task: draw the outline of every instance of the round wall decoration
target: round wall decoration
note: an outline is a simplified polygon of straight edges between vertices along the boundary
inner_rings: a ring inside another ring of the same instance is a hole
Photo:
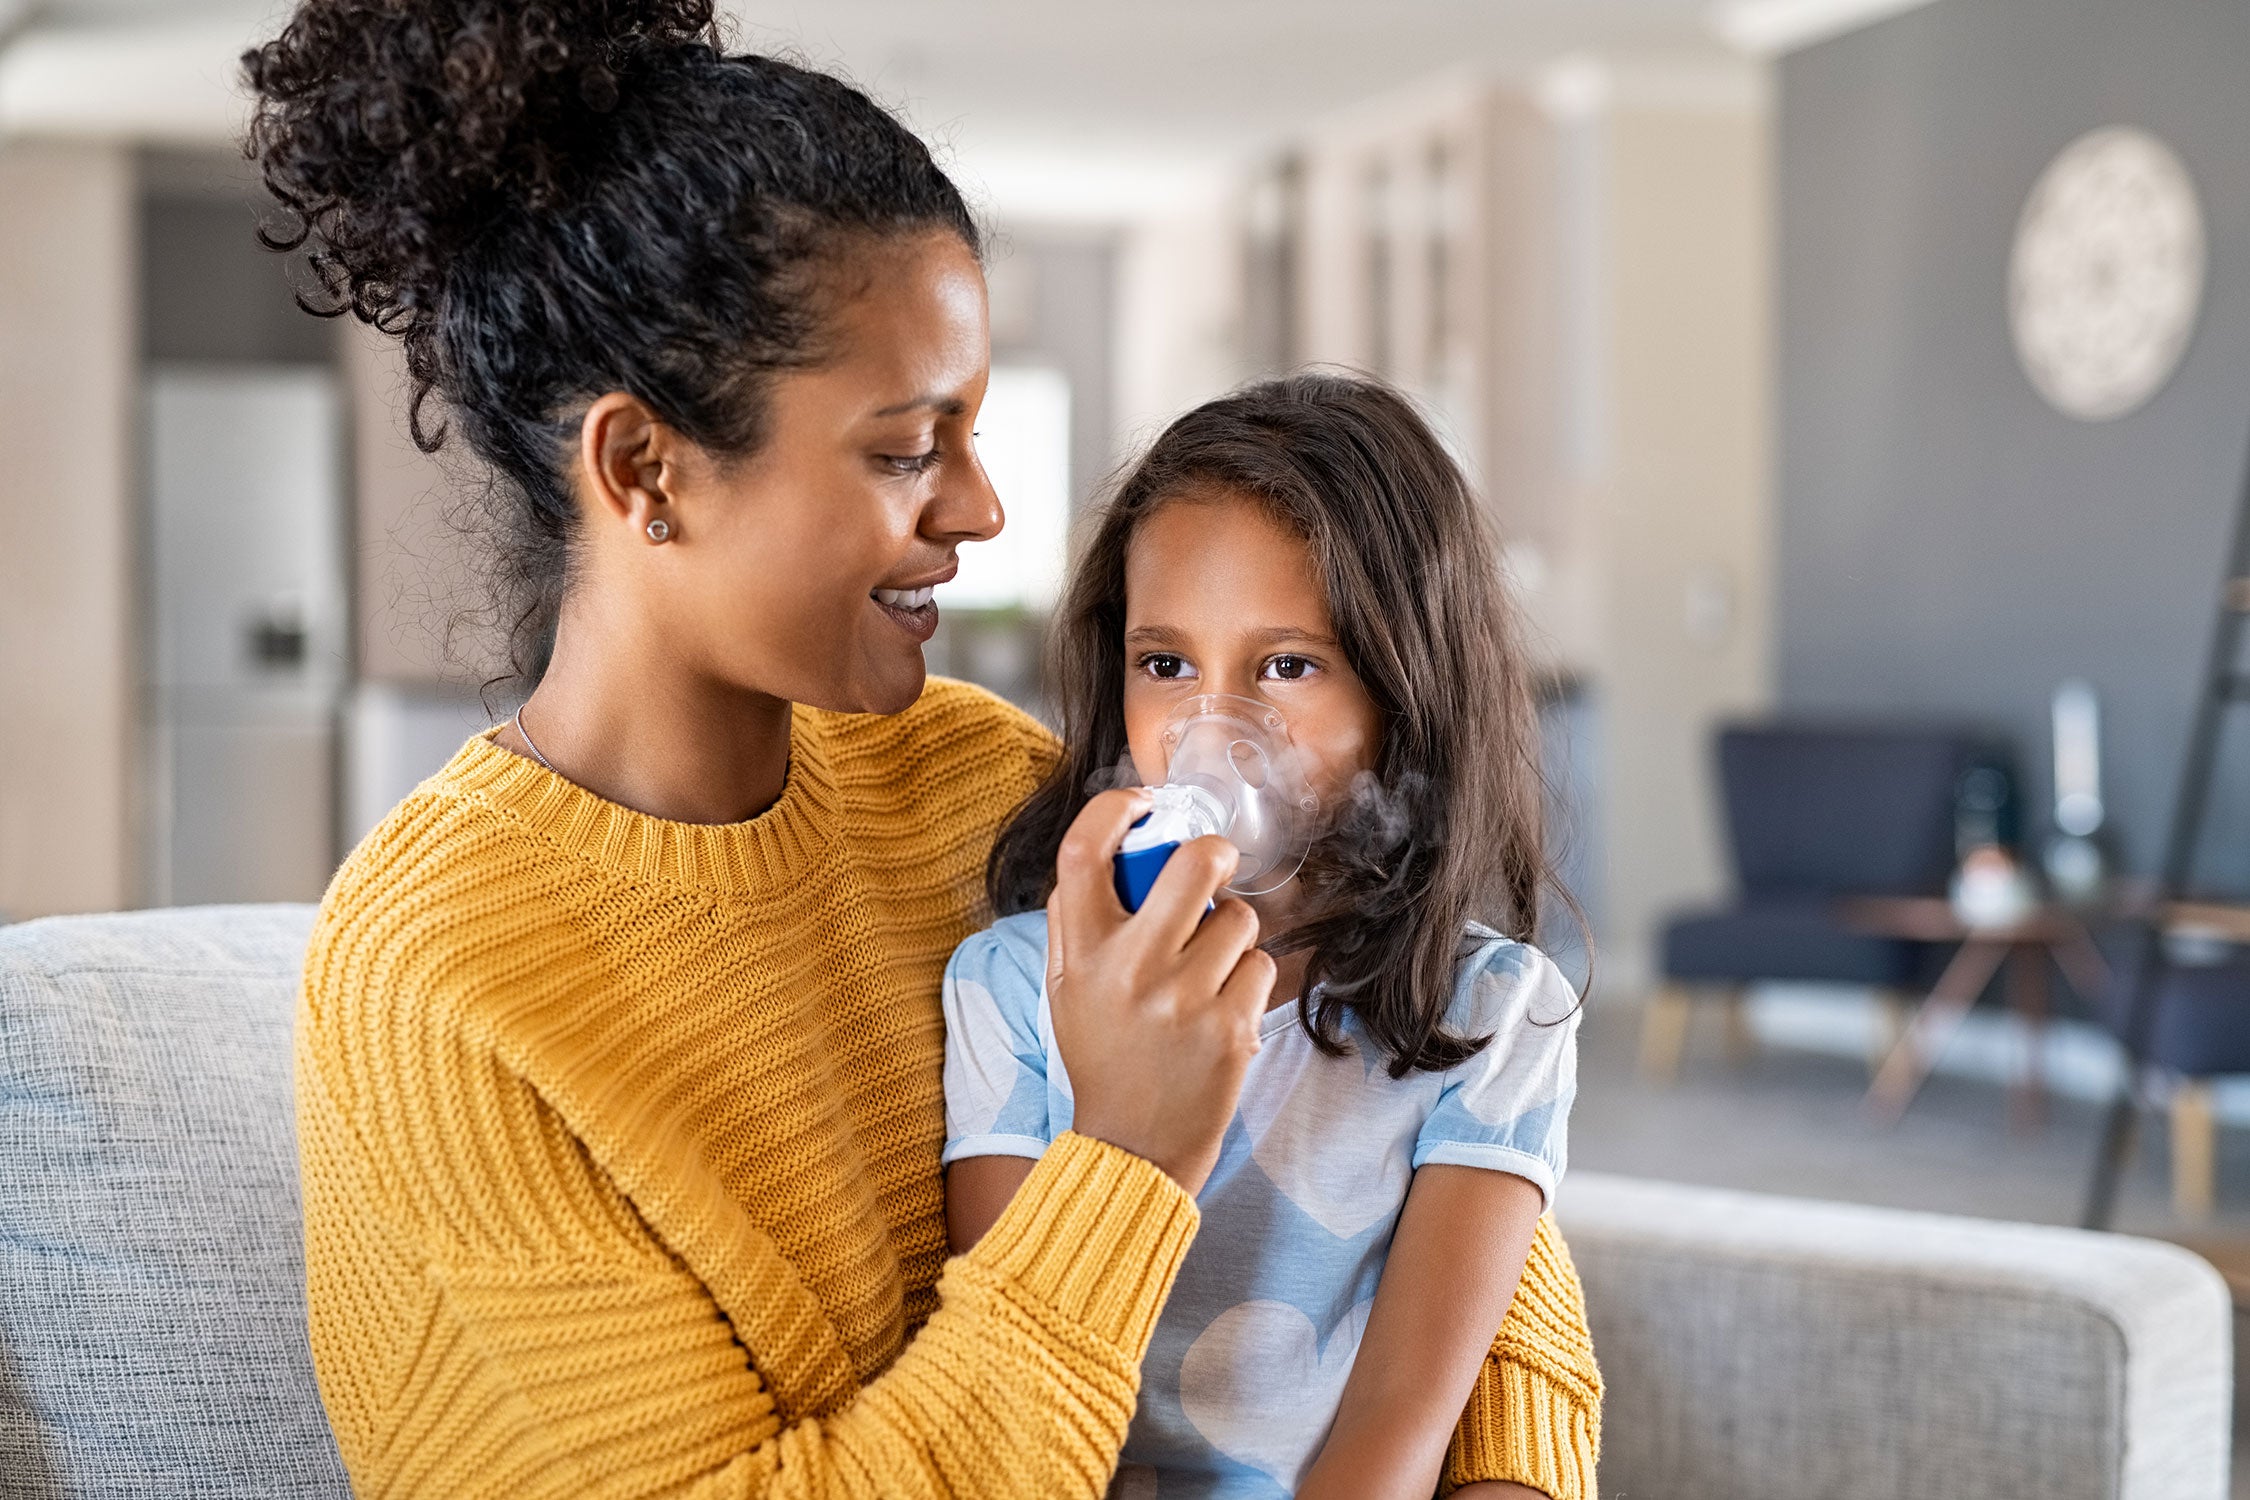
[[[2093,422],[2121,416],[2146,403],[2172,376],[2190,342],[2205,283],[2206,247],[2203,219],[2194,186],[2178,156],[2158,137],[2133,127],[2107,127],[2084,134],[2065,147],[2036,180],[2019,216],[2008,277],[2008,311],[2015,348],[2029,380],[2054,407],[2073,417]]]

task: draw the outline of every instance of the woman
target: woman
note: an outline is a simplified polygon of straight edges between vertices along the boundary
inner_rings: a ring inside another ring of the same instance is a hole
[[[971,442],[988,360],[976,229],[958,194],[913,137],[861,94],[822,74],[718,50],[707,0],[307,0],[282,36],[246,59],[260,101],[250,140],[333,302],[403,339],[409,371],[500,476],[500,557],[523,643],[553,642],[530,700],[403,803],[338,872],[310,950],[297,1046],[311,1330],[325,1402],[363,1494],[1096,1496],[1108,1480],[1133,1407],[1136,1367],[1187,1243],[1274,974],[1240,902],[1197,920],[1232,864],[1218,840],[1184,850],[1145,913],[1129,919],[1107,894],[1107,855],[1141,807],[1123,792],[1089,805],[1059,857],[1051,985],[1059,1048],[1087,1086],[1075,1119],[971,1255],[944,1259],[940,967],[981,915],[977,882],[996,827],[1054,755],[1040,727],[975,689],[925,681],[920,653],[957,548],[1002,524]],[[1464,1424],[1454,1476],[1588,1494],[1597,1393],[1580,1307],[1515,1310]],[[441,436],[418,398],[417,437]]]

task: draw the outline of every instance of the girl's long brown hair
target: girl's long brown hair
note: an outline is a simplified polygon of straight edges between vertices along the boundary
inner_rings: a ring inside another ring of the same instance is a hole
[[[1381,712],[1383,736],[1373,779],[1332,818],[1300,877],[1307,898],[1301,920],[1265,946],[1311,953],[1299,1018],[1323,1051],[1344,1052],[1343,1016],[1355,1012],[1394,1076],[1455,1066],[1491,1039],[1454,1035],[1444,1026],[1470,921],[1530,942],[1548,873],[1534,691],[1481,510],[1462,471],[1406,398],[1372,378],[1307,371],[1250,386],[1179,417],[1126,474],[1095,517],[1050,638],[1049,681],[1060,702],[1064,750],[1058,765],[1001,832],[988,865],[988,893],[1000,915],[1033,909],[1046,901],[1063,832],[1127,751],[1123,708],[1126,557],[1138,526],[1169,500],[1215,492],[1253,499],[1308,542],[1323,577],[1340,646]]]

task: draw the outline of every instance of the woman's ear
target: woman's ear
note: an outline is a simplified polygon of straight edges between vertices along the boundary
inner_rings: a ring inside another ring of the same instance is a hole
[[[590,508],[589,519],[598,524],[615,524],[637,533],[644,541],[660,544],[677,537],[674,491],[680,478],[679,450],[682,439],[662,422],[644,401],[623,392],[610,392],[591,402],[580,422],[580,470]]]

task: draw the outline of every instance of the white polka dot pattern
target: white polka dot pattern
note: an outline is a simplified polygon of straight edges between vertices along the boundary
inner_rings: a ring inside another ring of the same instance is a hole
[[[1266,1474],[1293,1492],[1316,1454],[1330,1422],[1324,1421],[1316,1428],[1300,1419],[1301,1410],[1335,1413],[1372,1309],[1372,1299],[1356,1304],[1323,1344],[1309,1317],[1286,1301],[1254,1300],[1230,1307],[1211,1320],[1189,1347],[1180,1370],[1179,1399],[1189,1421],[1219,1454]]]

